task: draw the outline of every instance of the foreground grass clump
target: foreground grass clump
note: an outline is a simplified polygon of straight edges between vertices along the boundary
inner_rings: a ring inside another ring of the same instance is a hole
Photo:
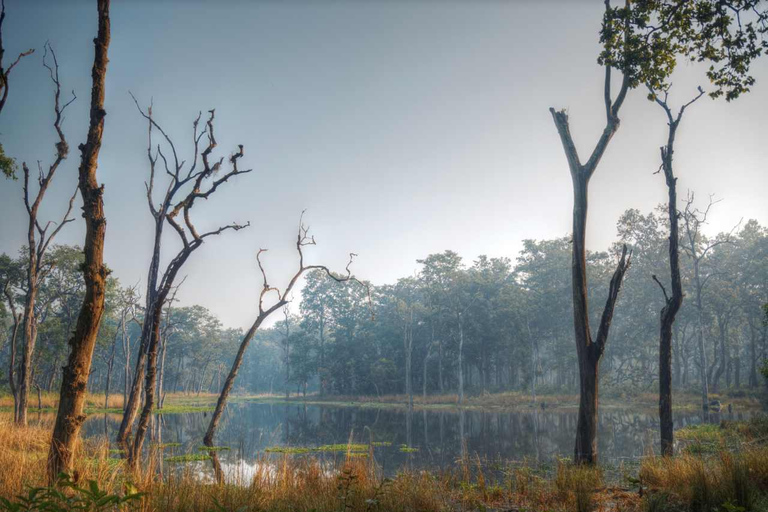
[[[737,452],[721,451],[713,455],[703,456],[687,453],[671,458],[658,457],[646,459],[641,466],[639,475],[641,482],[654,492],[664,496],[648,500],[657,511],[677,510],[730,512],[768,510],[768,446],[745,446]]]

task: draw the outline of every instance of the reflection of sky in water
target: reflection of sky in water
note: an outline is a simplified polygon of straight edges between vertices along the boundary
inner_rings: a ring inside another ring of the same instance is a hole
[[[374,442],[388,445],[374,447],[374,457],[385,473],[390,474],[405,466],[413,468],[450,468],[463,456],[491,461],[531,460],[545,462],[572,454],[576,424],[576,412],[533,411],[515,412],[494,411],[418,410],[408,414],[404,408],[387,408],[383,409],[276,403],[238,403],[229,406],[221,421],[215,443],[231,449],[219,452],[222,469],[233,477],[239,472],[244,476],[268,470],[268,460],[279,461],[283,454],[265,454],[266,448],[278,446],[316,447],[321,445]],[[612,463],[636,459],[658,449],[658,422],[655,416],[627,410],[605,409],[599,416],[598,446],[602,462]],[[210,419],[210,413],[188,413],[154,416],[150,436],[155,443],[182,443],[181,447],[166,450],[167,454],[197,453]],[[675,416],[675,428],[706,421],[718,423],[721,419],[748,419],[749,413],[718,414],[682,413]],[[105,416],[92,415],[85,427],[86,436],[105,435]],[[345,453],[312,453],[330,465],[344,458]],[[119,416],[107,416],[106,427],[112,437],[118,426]],[[412,452],[402,452],[402,445],[418,449]]]

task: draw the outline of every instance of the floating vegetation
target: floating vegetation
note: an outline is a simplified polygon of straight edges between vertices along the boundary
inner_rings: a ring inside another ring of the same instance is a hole
[[[155,443],[151,446],[161,449],[172,448],[182,447],[182,444],[178,442],[171,442],[169,443]]]
[[[165,458],[165,462],[178,463],[209,460],[211,459],[210,455],[193,453],[194,454],[188,454],[176,456],[169,457]]]
[[[347,452],[345,451],[355,452],[368,451],[368,444],[333,444],[331,445],[324,445],[319,447],[314,451],[325,452]]]
[[[406,444],[402,444],[399,448],[399,451],[403,453],[414,453],[419,451],[419,449],[414,447],[410,447]]]
[[[278,446],[266,448],[264,452],[271,453],[295,454],[318,453],[330,453],[339,452],[362,453],[366,453],[369,448],[369,444],[332,444],[316,447],[298,447]],[[381,444],[377,446],[389,446],[392,443],[387,444]],[[374,447],[378,445],[374,443]]]
[[[295,454],[299,454],[310,453],[313,449],[302,447],[293,447],[276,446],[264,449],[266,453],[272,453]]]
[[[228,451],[232,449],[228,446],[210,446],[212,447],[204,446],[199,446],[198,449],[200,451]]]
[[[392,446],[392,442],[385,441],[383,442],[374,442],[370,444],[375,447],[387,447]]]

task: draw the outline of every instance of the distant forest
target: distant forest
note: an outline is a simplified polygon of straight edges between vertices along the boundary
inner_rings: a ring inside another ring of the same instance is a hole
[[[234,391],[242,393],[316,393],[328,395],[443,394],[475,394],[512,390],[533,393],[577,393],[579,372],[573,345],[570,236],[551,240],[525,240],[517,259],[480,257],[469,263],[453,251],[427,255],[419,261],[419,272],[387,286],[333,281],[321,269],[307,273],[297,315],[287,313],[270,328],[260,329],[246,353]],[[759,385],[759,365],[768,355],[768,334],[763,307],[768,301],[768,230],[752,219],[712,238],[703,234],[707,215],[716,215],[718,205],[696,210],[691,199],[681,215],[680,243],[683,286],[686,297],[673,330],[673,380],[676,390],[696,391],[704,373],[712,392]],[[590,301],[599,306],[605,301],[606,286],[624,242],[632,249],[632,261],[615,312],[612,337],[600,369],[605,394],[653,391],[657,382],[659,313],[668,286],[667,224],[663,206],[653,213],[627,210],[617,223],[617,242],[605,251],[588,253]],[[166,392],[219,393],[244,333],[239,329],[224,328],[214,314],[202,306],[185,306],[172,299],[164,308],[158,369],[159,406]],[[34,353],[32,381],[36,391],[55,391],[61,384],[61,369],[67,358],[67,342],[84,297],[81,248],[61,245],[49,250],[37,304],[39,319],[38,342]],[[123,395],[131,387],[144,314],[140,292],[111,278],[88,390]],[[16,260],[2,254],[0,270],[5,285],[2,314],[2,383],[6,385],[13,355],[9,341],[14,324],[9,305],[24,303],[24,248]],[[601,307],[594,307],[591,322],[597,326]],[[704,344],[706,359],[702,369],[698,342]]]

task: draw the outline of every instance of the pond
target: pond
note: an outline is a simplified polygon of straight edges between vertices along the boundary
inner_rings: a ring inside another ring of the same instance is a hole
[[[543,410],[505,411],[489,410],[425,409],[409,412],[403,407],[358,407],[320,404],[246,402],[230,404],[219,426],[215,444],[230,448],[218,453],[223,466],[230,467],[255,464],[267,457],[278,460],[288,453],[297,458],[305,453],[328,460],[344,458],[347,443],[374,444],[374,457],[384,474],[390,475],[403,468],[437,470],[454,468],[462,457],[488,462],[513,461],[549,462],[572,454],[577,418],[575,411]],[[658,450],[658,421],[655,415],[628,410],[604,408],[599,417],[598,445],[601,463],[614,465],[638,460],[643,456]],[[166,455],[203,454],[199,449],[210,418],[210,412],[156,415],[151,433],[153,443],[176,444]],[[675,428],[704,422],[717,423],[723,419],[743,420],[751,417],[749,412],[687,413],[675,414]],[[85,437],[103,436],[106,428],[113,439],[119,423],[119,416],[91,415],[85,426]]]

